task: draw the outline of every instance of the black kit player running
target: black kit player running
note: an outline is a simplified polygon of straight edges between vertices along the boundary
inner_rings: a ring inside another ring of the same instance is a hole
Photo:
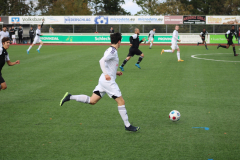
[[[206,34],[208,37],[208,33],[205,28],[204,30],[203,28],[203,32],[200,33],[200,37],[202,38],[202,42],[198,42],[197,46],[198,45],[201,44],[205,44],[205,47],[208,51],[207,45],[205,40]]]
[[[221,45],[219,44],[217,48],[218,49],[220,47],[228,49],[231,45],[233,48],[234,56],[238,56],[240,54],[236,54],[235,46],[232,40],[235,35],[236,41],[237,39],[237,34],[235,30],[235,26],[233,25],[231,28],[231,30],[228,30],[225,35],[226,38],[228,42],[227,45]]]
[[[7,87],[5,80],[3,79],[1,71],[7,61],[7,64],[10,66],[12,66],[16,64],[20,64],[20,61],[18,60],[15,62],[11,62],[9,58],[9,56],[7,50],[9,48],[10,42],[10,38],[6,37],[5,36],[2,40],[2,44],[3,46],[4,47],[0,48],[0,91],[3,90],[5,90]]]
[[[129,54],[128,54],[126,59],[124,60],[122,64],[119,68],[123,71],[124,71],[124,68],[123,68],[126,64],[131,58],[132,57],[135,55],[136,55],[140,56],[137,63],[134,65],[137,66],[140,70],[141,68],[139,64],[142,60],[144,56],[144,54],[138,49],[141,42],[142,43],[145,39],[143,38],[140,42],[139,37],[139,29],[137,28],[135,29],[135,33],[134,35],[130,37],[130,46],[131,46],[129,50]]]

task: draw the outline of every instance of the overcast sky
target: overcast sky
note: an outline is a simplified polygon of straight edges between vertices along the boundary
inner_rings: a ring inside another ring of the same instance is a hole
[[[141,9],[137,4],[132,2],[132,0],[125,0],[125,4],[123,6],[122,4],[122,9],[123,7],[126,11],[131,12],[132,15],[136,14],[137,12],[141,10]]]

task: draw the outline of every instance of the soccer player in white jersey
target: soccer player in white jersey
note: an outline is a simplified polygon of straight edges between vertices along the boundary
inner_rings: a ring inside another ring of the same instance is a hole
[[[155,28],[149,32],[148,41],[146,41],[144,42],[148,44],[150,41],[150,47],[149,48],[150,50],[153,44],[154,38],[154,36],[156,29]]]
[[[171,46],[172,50],[166,50],[162,49],[161,55],[162,54],[165,52],[175,53],[173,52],[176,50],[177,50],[177,54],[178,62],[182,62],[185,60],[180,59],[180,50],[177,44],[177,42],[181,42],[182,41],[178,39],[178,34],[179,26],[177,25],[176,24],[175,29],[173,32],[172,40],[171,44],[172,44]]]
[[[66,102],[71,100],[75,100],[79,102],[86,103],[94,105],[95,104],[107,93],[109,97],[114,99],[117,102],[118,106],[118,110],[121,117],[125,125],[125,129],[128,131],[132,131],[136,132],[141,128],[139,127],[135,127],[130,124],[128,120],[128,118],[127,111],[125,107],[125,103],[120,90],[116,82],[115,81],[117,75],[121,77],[122,73],[123,72],[117,71],[119,62],[118,54],[117,50],[119,49],[121,43],[121,39],[122,39],[121,33],[114,33],[110,35],[111,39],[111,47],[110,47],[105,51],[104,55],[99,62],[103,73],[100,76],[98,84],[93,91],[93,93],[91,97],[90,97],[86,95],[72,95],[67,92],[64,96],[60,102],[60,106],[61,106]]]
[[[40,54],[40,48],[42,47],[43,43],[40,38],[41,35],[42,37],[41,33],[41,29],[43,25],[44,21],[44,20],[43,18],[42,22],[43,20],[42,25],[38,25],[38,29],[36,31],[36,35],[32,44],[32,46],[31,44],[27,51],[27,53],[28,55],[30,50],[36,43],[40,43],[40,44],[37,50]]]
[[[5,37],[10,37],[8,30],[7,32],[7,27],[5,26],[3,26],[3,29],[0,33],[0,48],[2,48],[2,39]]]

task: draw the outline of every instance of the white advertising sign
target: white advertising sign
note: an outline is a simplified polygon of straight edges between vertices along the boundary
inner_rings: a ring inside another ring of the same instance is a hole
[[[44,19],[44,23],[47,24],[64,24],[64,21],[63,16],[9,16],[9,23],[14,24],[41,24],[43,19]]]
[[[179,43],[187,43],[190,44],[188,43],[193,44],[191,43],[196,44],[199,42],[202,42],[202,40],[200,36],[200,34],[198,35],[180,35],[179,39],[182,41]],[[210,41],[210,35],[206,36],[206,42],[209,43]]]
[[[223,24],[232,25],[236,25],[240,24],[240,16],[206,16],[206,24]]]

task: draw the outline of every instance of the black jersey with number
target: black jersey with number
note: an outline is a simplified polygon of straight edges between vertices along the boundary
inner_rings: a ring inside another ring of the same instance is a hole
[[[226,38],[230,40],[228,41],[232,41],[232,40],[235,35],[236,40],[237,38],[237,34],[235,30],[228,30],[225,35]]]
[[[207,34],[208,36],[208,32],[206,30],[205,32],[201,32],[200,34],[204,39]]]
[[[136,49],[140,48],[139,47],[139,44],[144,41],[141,41],[143,40],[139,41],[139,37],[138,34],[134,34],[134,35],[130,37],[130,43],[132,44],[131,48]]]
[[[0,49],[1,53],[2,52],[0,56],[0,74],[3,67],[5,64],[8,53],[3,47]]]

